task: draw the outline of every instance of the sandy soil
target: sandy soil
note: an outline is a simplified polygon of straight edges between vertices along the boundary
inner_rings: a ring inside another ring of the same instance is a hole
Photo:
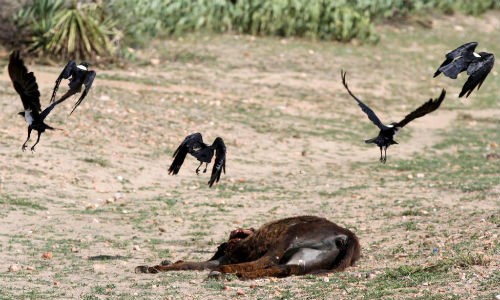
[[[4,68],[0,77],[0,189],[2,226],[0,230],[1,298],[80,298],[89,299],[122,298],[249,298],[380,298],[374,292],[378,277],[402,266],[425,266],[466,253],[484,260],[465,269],[455,264],[445,276],[382,292],[388,298],[425,297],[466,297],[472,295],[486,297],[497,292],[500,265],[499,230],[496,214],[500,214],[500,188],[492,172],[463,178],[465,183],[488,179],[487,188],[468,193],[450,174],[464,167],[456,162],[425,172],[406,164],[418,158],[444,160],[463,152],[464,144],[445,143],[465,125],[479,137],[465,140],[471,147],[471,159],[481,159],[496,151],[500,116],[498,96],[500,85],[497,65],[483,87],[466,100],[456,99],[464,77],[454,81],[444,78],[431,79],[434,68],[442,62],[444,52],[471,36],[470,26],[486,28],[478,38],[482,49],[500,53],[498,37],[500,12],[492,12],[481,18],[463,17],[457,26],[451,16],[436,19],[432,30],[409,26],[399,27],[381,26],[382,39],[380,45],[359,45],[239,36],[207,36],[161,41],[139,54],[137,59],[152,63],[142,67],[131,64],[127,70],[97,70],[98,76],[89,96],[70,118],[71,100],[54,110],[47,123],[64,130],[44,133],[35,153],[20,152],[26,133],[25,122],[16,114],[22,107]],[[314,277],[215,282],[205,280],[207,272],[185,272],[154,275],[133,274],[134,266],[156,263],[164,259],[205,259],[234,227],[258,226],[273,219],[302,214],[318,214],[357,232],[363,247],[363,257],[357,266],[342,274]],[[385,122],[396,121],[431,97],[437,97],[444,86],[449,92],[442,109],[411,124],[398,135],[399,145],[389,148],[387,165],[379,165],[377,148],[362,142],[378,133],[344,90],[340,81],[340,68],[347,69],[350,88],[376,110]],[[207,188],[208,174],[195,176],[196,161],[188,157],[178,176],[167,175],[172,153],[185,135],[200,131],[208,142],[221,135],[228,146],[227,172],[215,188]],[[59,69],[30,63],[29,69],[35,72],[42,94],[42,106],[46,106]],[[499,160],[472,168],[500,168]],[[52,259],[42,259],[43,252],[52,252]],[[13,264],[21,270],[8,272]]]

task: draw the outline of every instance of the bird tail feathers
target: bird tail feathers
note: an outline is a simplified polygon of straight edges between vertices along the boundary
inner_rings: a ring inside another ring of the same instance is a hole
[[[437,70],[443,73],[448,77],[454,79],[456,79],[459,73],[463,71],[463,70],[456,65],[458,64],[452,63],[449,64],[444,66],[438,69],[440,70]]]
[[[374,138],[366,140],[365,139],[365,143],[376,143],[376,141],[378,137],[374,137]]]

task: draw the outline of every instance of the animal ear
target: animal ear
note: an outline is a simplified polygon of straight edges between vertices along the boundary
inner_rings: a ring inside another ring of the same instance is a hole
[[[339,249],[344,249],[347,244],[348,237],[347,236],[342,234],[343,235],[340,235],[336,236],[335,241],[336,247]]]

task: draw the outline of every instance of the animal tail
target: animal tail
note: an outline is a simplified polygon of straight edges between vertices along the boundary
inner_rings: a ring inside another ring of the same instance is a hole
[[[450,64],[443,66],[437,70],[443,73],[448,77],[454,79],[456,79],[459,73],[463,71],[462,70],[458,65],[457,63],[450,63]]]
[[[46,126],[46,129],[51,130],[56,130],[65,131],[65,129],[52,127],[46,124],[47,128]]]
[[[349,237],[347,243],[343,256],[338,264],[335,269],[335,271],[341,271],[345,269],[350,266],[353,266],[357,260],[361,257],[361,246],[360,246],[358,238],[353,233],[353,235]]]

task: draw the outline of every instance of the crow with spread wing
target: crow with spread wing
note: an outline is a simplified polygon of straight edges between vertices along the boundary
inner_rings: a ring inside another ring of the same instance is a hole
[[[207,170],[209,162],[210,163],[215,151],[215,160],[210,179],[208,183],[210,187],[215,183],[219,181],[222,172],[225,173],[226,151],[226,147],[221,137],[217,137],[211,145],[204,144],[201,133],[195,133],[186,137],[184,140],[175,151],[173,155],[174,159],[168,170],[169,174],[174,175],[178,173],[188,153],[195,157],[200,163],[196,170],[196,174],[198,174],[203,163],[207,163],[203,172],[204,174]]]
[[[469,76],[468,80],[465,83],[459,95],[459,97],[466,95],[466,99],[470,95],[475,88],[479,89],[489,73],[492,69],[494,64],[494,55],[491,53],[483,52],[477,53],[474,51],[477,46],[477,42],[471,42],[465,44],[446,54],[446,59],[437,70],[434,75],[435,77],[442,73],[446,76],[456,80],[459,73],[466,71]]]
[[[388,147],[394,144],[398,144],[394,139],[394,137],[399,130],[413,120],[421,117],[436,110],[440,106],[446,95],[446,91],[443,89],[438,99],[437,100],[431,99],[406,116],[404,119],[399,122],[393,122],[387,125],[384,125],[377,116],[372,109],[371,109],[353,94],[348,87],[346,80],[346,72],[341,71],[342,83],[350,95],[355,99],[362,110],[368,117],[380,130],[380,131],[377,137],[370,139],[364,141],[367,143],[373,143],[380,147],[380,161],[385,164],[386,160],[386,152]],[[382,155],[382,151],[384,151],[384,155]]]
[[[18,114],[24,117],[28,125],[28,137],[22,146],[22,150],[25,151],[27,142],[29,141],[32,130],[35,130],[39,133],[35,144],[30,148],[33,152],[40,139],[41,134],[47,130],[53,130],[56,129],[44,123],[44,120],[56,105],[62,101],[56,101],[42,111],[41,112],[40,94],[36,80],[33,72],[29,72],[20,56],[19,51],[14,51],[10,56],[8,68],[8,72],[16,92],[20,95],[23,104],[24,110]]]
[[[96,72],[92,70],[88,70],[89,65],[85,62],[81,62],[78,66],[75,61],[71,60],[67,64],[55,82],[55,86],[52,93],[51,102],[55,101],[57,91],[62,80],[63,79],[69,79],[69,89],[58,101],[62,102],[68,98],[78,93],[82,92],[80,97],[74,106],[70,114],[71,115],[76,108],[80,105],[88,93],[96,76]],[[83,85],[84,86],[83,93],[82,90]]]

